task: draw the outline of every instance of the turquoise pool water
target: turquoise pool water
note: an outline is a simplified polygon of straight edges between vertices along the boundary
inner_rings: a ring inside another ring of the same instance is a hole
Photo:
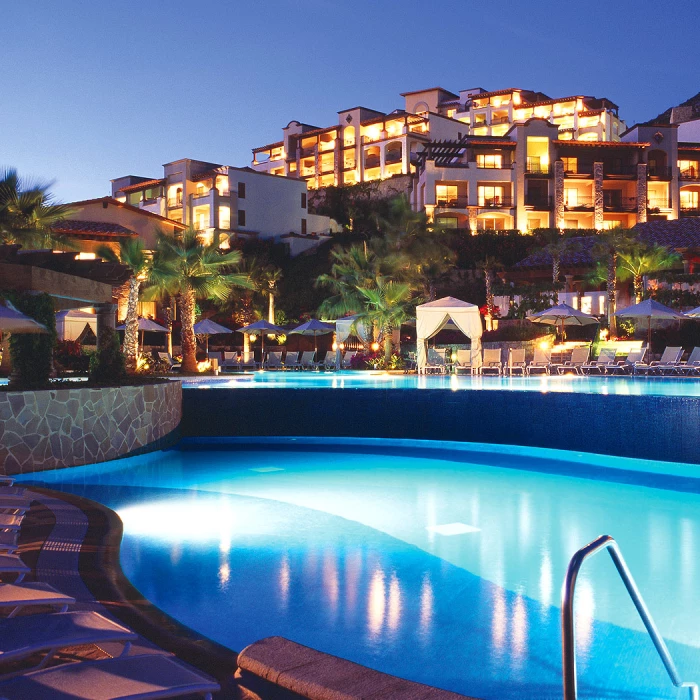
[[[685,679],[700,679],[700,496],[693,480],[684,480],[681,492],[663,478],[665,472],[697,478],[700,468],[681,464],[658,464],[549,450],[403,441],[279,439],[259,442],[215,439],[183,441],[176,449],[104,464],[23,477],[98,500],[117,510],[125,525],[121,566],[134,585],[154,603],[184,623],[236,650],[264,636],[277,635],[407,678],[491,700],[561,698],[559,593],[567,562],[576,549],[603,533],[615,536]],[[606,554],[587,562],[580,576],[576,601],[581,698],[687,698],[674,690]]]
[[[467,390],[496,390],[603,394],[620,395],[650,395],[700,397],[700,378],[684,377],[578,376],[574,375],[518,377],[435,375],[425,376],[394,374],[366,371],[348,371],[323,373],[266,371],[244,374],[230,374],[217,377],[191,377],[182,380],[184,388],[282,388],[305,389],[331,388],[336,389],[441,389],[454,391]]]

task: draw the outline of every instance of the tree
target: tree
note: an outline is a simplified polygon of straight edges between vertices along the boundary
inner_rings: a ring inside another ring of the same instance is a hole
[[[642,301],[644,290],[644,276],[654,272],[670,268],[680,262],[680,257],[662,246],[652,245],[636,242],[626,250],[618,252],[619,267],[618,272],[620,279],[632,279],[636,303]]]
[[[275,266],[267,266],[261,270],[259,277],[260,284],[268,298],[268,322],[275,324],[275,298],[278,292],[278,283],[282,277],[282,270]]]
[[[572,240],[572,236],[557,229],[542,229],[541,234],[544,238],[545,244],[542,249],[544,252],[548,253],[552,260],[552,282],[556,288],[560,282],[560,270],[561,260],[564,254],[574,252],[580,248],[580,242]]]
[[[21,179],[15,169],[0,170],[0,242],[7,244],[18,244],[26,248],[52,248],[57,246],[72,247],[62,238],[53,233],[53,226],[71,215],[73,210],[67,205],[56,202],[49,189],[52,183],[34,182]]]
[[[149,278],[152,287],[143,294],[146,299],[164,293],[179,295],[180,316],[181,320],[182,368],[183,372],[196,372],[196,341],[194,331],[196,299],[226,300],[234,287],[249,288],[251,283],[247,275],[231,271],[240,264],[242,257],[240,251],[222,253],[215,242],[207,244],[202,241],[197,230],[190,226],[175,238],[159,232]]]
[[[488,256],[477,263],[478,268],[483,271],[486,291],[486,305],[489,316],[493,316],[494,306],[494,297],[493,288],[495,271],[504,267],[498,258],[492,256]]]
[[[96,251],[98,256],[109,261],[122,263],[131,269],[132,275],[128,282],[129,288],[125,321],[124,352],[127,370],[133,372],[138,364],[139,346],[138,309],[139,291],[142,283],[147,277],[149,272],[150,260],[140,239],[121,240],[117,251],[108,246],[100,246]]]

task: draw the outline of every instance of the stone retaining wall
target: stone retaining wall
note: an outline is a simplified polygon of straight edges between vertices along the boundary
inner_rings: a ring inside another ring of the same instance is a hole
[[[145,448],[165,437],[179,426],[182,413],[182,391],[180,382],[172,381],[166,383],[108,388],[66,388],[37,391],[0,392],[0,467],[8,474],[74,466],[111,460]]]

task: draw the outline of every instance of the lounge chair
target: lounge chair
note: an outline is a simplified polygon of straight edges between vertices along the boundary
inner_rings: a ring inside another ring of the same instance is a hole
[[[456,361],[454,364],[454,368],[455,374],[471,374],[474,370],[471,359],[471,349],[458,349]]]
[[[648,374],[657,374],[670,373],[675,371],[679,363],[683,353],[683,347],[669,347],[665,348],[659,361],[653,361],[648,364],[640,364],[637,369],[637,373]]]
[[[501,356],[501,348],[497,348],[493,349],[483,349],[483,361],[479,372],[482,374],[486,372],[494,372],[498,375],[501,375],[503,368]]]
[[[219,685],[213,680],[190,668],[170,655],[151,654],[147,655],[71,663],[28,673],[4,682],[0,682],[0,698],[8,700],[111,700],[118,698],[129,700],[157,700],[195,695],[211,700],[212,694],[220,690]]]
[[[284,361],[284,370],[295,370],[301,368],[301,364],[298,359],[299,353],[297,352],[287,352]]]
[[[676,369],[677,373],[687,376],[700,371],[700,346],[696,346],[692,350],[688,359],[684,362],[679,363]]]
[[[0,585],[0,610],[10,610],[8,618],[14,617],[25,608],[37,606],[53,606],[58,608],[58,612],[65,612],[69,606],[75,604],[75,599],[58,591],[46,583],[38,582],[34,583],[13,583]]]
[[[541,372],[545,374],[549,374],[551,365],[551,350],[538,347],[536,346],[533,359],[527,366],[527,373],[529,377],[533,371],[537,372]]]
[[[18,550],[17,538],[19,533],[16,531],[0,531],[0,553],[5,553],[16,554]]]
[[[602,348],[597,359],[592,362],[583,364],[580,368],[582,373],[589,374],[594,371],[604,375],[609,369],[614,369],[616,366],[615,362],[616,354],[616,348]]]
[[[336,351],[332,350],[327,351],[323,361],[315,364],[319,367],[322,367],[326,370],[336,370]],[[341,354],[341,365],[342,363],[342,352]]]
[[[23,517],[22,515],[18,515],[5,513],[0,513],[0,530],[10,530],[14,531],[20,529]]]
[[[300,360],[299,365],[302,370],[309,369],[317,369],[318,365],[315,360],[316,351],[304,351]]]
[[[31,570],[21,559],[18,554],[6,553],[0,553],[0,576],[4,577],[7,574],[12,574],[16,575],[15,583],[21,582],[26,574],[28,574]]]
[[[646,353],[646,346],[639,349],[634,349],[630,351],[624,361],[618,362],[613,369],[610,370],[611,373],[620,374],[636,374],[638,364],[639,365],[644,365],[644,360]]]
[[[514,349],[510,349],[507,370],[510,376],[517,372],[520,372],[522,376],[526,376],[527,368],[525,357],[525,348],[516,348]]]
[[[240,370],[256,370],[260,367],[260,363],[255,360],[254,351],[250,351],[247,354],[243,352],[239,359],[238,365]]]
[[[352,369],[352,361],[357,354],[357,351],[348,351],[343,357],[341,361],[341,369]]]
[[[46,656],[41,660],[41,666],[45,665],[58,650],[65,647],[106,642],[127,642],[123,653],[129,653],[129,642],[137,639],[137,635],[129,629],[108,619],[99,613],[88,611],[52,613],[9,618],[0,620],[0,664],[26,658],[35,654],[46,652]]]
[[[181,363],[177,363],[168,352],[157,351],[157,359],[162,362],[168,365],[168,371],[172,371],[181,369]]]
[[[556,366],[558,374],[562,375],[573,371],[575,374],[583,374],[581,367],[588,362],[590,351],[590,346],[574,347],[571,356],[569,360],[561,364]]]
[[[227,369],[232,370],[236,369],[240,369],[240,361],[238,353],[230,351],[223,351],[221,360],[219,366],[219,370],[223,371]]]
[[[447,365],[445,357],[445,349],[428,348],[427,357],[427,363],[425,369],[425,373],[439,373],[443,374],[447,372]]]
[[[282,356],[282,351],[272,351],[268,352],[266,360],[263,363],[263,368],[269,370],[274,370],[283,369]]]

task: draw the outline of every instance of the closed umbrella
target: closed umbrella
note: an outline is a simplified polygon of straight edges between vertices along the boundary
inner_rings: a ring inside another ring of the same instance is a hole
[[[205,349],[208,355],[208,341],[210,335],[223,334],[228,334],[233,332],[233,331],[209,319],[205,319],[194,325],[194,331],[196,335],[201,335],[205,336]]]
[[[325,323],[312,318],[311,320],[297,327],[290,331],[290,334],[297,334],[309,336],[313,335],[314,339],[314,347],[316,353],[317,351],[317,336],[332,333],[335,331],[335,325]]]
[[[4,332],[17,333],[46,334],[50,331],[42,324],[30,317],[18,311],[9,301],[5,300],[4,302],[0,302],[0,331]]]
[[[616,312],[616,316],[620,317],[635,318],[643,318],[648,320],[648,344],[649,352],[651,352],[651,330],[652,320],[682,320],[686,318],[683,314],[663,305],[652,299],[646,299],[646,300]]]
[[[574,308],[564,303],[562,303],[531,315],[526,318],[531,322],[549,325],[555,325],[560,331],[562,339],[564,338],[564,326],[581,326],[594,324],[599,322],[597,318],[591,315]]]
[[[264,334],[276,334],[283,333],[284,329],[276,325],[264,320],[261,320],[238,329],[236,331],[246,334],[257,333],[261,333],[261,341],[262,355],[264,360]]]
[[[156,332],[171,333],[168,329],[147,318],[138,318],[138,329],[140,332],[140,345],[143,349],[143,340],[144,332]],[[126,324],[118,326],[116,330],[126,330]]]

